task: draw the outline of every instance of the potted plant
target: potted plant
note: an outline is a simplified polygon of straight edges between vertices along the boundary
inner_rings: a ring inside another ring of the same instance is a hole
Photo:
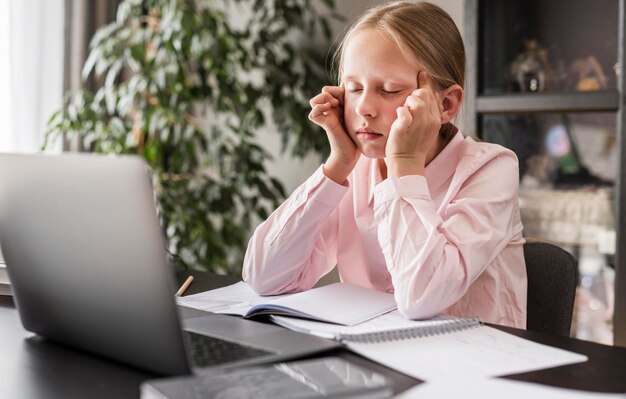
[[[283,149],[291,146],[295,155],[327,151],[324,136],[307,120],[308,100],[326,81],[323,63],[330,39],[329,20],[338,17],[332,0],[325,0],[323,6],[314,7],[311,0],[263,1],[125,0],[118,8],[116,21],[98,30],[91,41],[89,55],[83,69],[84,79],[93,73],[102,80],[101,87],[94,92],[82,90],[67,97],[64,108],[53,115],[49,122],[46,142],[53,137],[75,138],[84,150],[112,154],[140,154],[152,168],[156,198],[169,251],[175,264],[220,273],[239,274],[246,241],[253,223],[265,217],[285,195],[281,182],[267,173],[264,164],[271,156],[257,141],[257,131],[272,128],[282,135]],[[295,45],[298,37],[324,37],[321,53]]]

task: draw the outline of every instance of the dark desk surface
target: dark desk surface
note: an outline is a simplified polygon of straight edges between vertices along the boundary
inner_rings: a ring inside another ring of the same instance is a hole
[[[139,398],[139,384],[147,379],[154,378],[151,374],[121,364],[96,357],[64,346],[49,342],[23,330],[11,298],[0,296],[0,398],[23,399],[44,398]],[[589,357],[589,362],[515,375],[506,378],[571,388],[609,392],[626,392],[626,348],[614,347],[573,339],[556,337],[511,328],[497,327],[512,334],[541,343],[585,354]],[[388,369],[346,351],[338,351],[339,356],[381,372],[395,380],[396,393],[421,382]],[[196,279],[185,294],[190,294],[232,283],[237,280],[230,277],[212,276],[194,272]],[[182,280],[186,277],[186,273],[180,276]]]

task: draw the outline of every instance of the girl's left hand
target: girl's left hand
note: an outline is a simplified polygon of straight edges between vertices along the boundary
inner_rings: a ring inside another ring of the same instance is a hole
[[[400,166],[402,170],[409,170],[414,172],[405,174],[422,174],[424,169],[429,151],[436,146],[439,131],[442,124],[442,110],[438,95],[433,91],[429,74],[423,70],[417,75],[418,88],[408,96],[403,106],[397,108],[397,118],[392,124],[385,151],[386,161],[391,170],[395,166]]]

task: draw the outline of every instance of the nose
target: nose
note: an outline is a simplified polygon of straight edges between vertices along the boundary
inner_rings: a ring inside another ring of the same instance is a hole
[[[376,103],[373,94],[366,90],[364,90],[361,95],[356,99],[357,103],[355,109],[356,114],[361,117],[376,117],[377,112],[376,109]]]

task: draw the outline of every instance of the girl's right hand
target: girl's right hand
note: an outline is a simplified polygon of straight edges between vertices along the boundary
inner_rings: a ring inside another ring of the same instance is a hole
[[[330,144],[331,150],[330,156],[324,166],[324,172],[326,176],[338,183],[343,184],[358,160],[360,154],[358,148],[348,134],[343,122],[343,112],[344,90],[344,86],[325,86],[321,93],[312,98],[310,102],[312,109],[309,115],[309,119],[324,129],[327,135]]]

